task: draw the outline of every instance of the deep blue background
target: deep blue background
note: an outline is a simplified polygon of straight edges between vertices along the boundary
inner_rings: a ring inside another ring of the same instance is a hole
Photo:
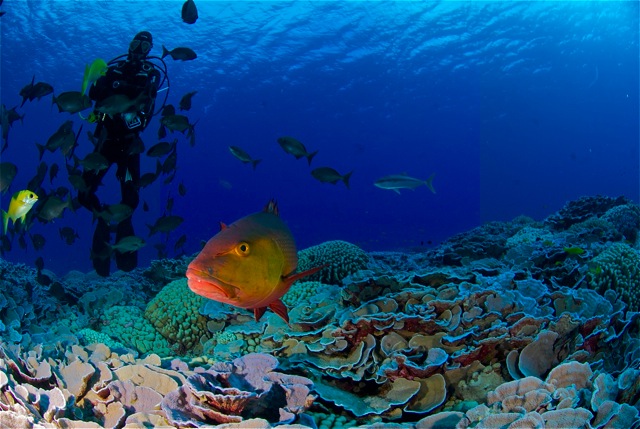
[[[192,26],[180,22],[181,1],[6,1],[2,7],[1,97],[7,108],[20,104],[19,90],[34,76],[53,85],[56,93],[79,89],[85,64],[98,57],[108,60],[125,52],[132,35],[145,28],[154,34],[153,54],[160,55],[162,47],[191,46],[199,55],[194,62],[167,61],[171,82],[169,102],[176,105],[186,91],[198,91],[188,116],[197,123],[195,148],[181,135],[176,181],[163,188],[161,180],[140,193],[152,210],[135,214],[136,231],[149,243],[140,253],[143,266],[157,255],[152,245],[167,239],[171,250],[178,236],[188,234],[187,253],[194,252],[217,231],[219,221],[229,222],[262,208],[271,197],[278,200],[282,218],[291,226],[300,249],[330,239],[344,239],[370,250],[388,250],[433,244],[487,221],[508,220],[523,214],[540,220],[581,195],[623,195],[639,201],[638,2],[471,2],[219,2],[199,0],[199,21]],[[41,254],[47,267],[61,274],[71,269],[90,270],[91,214],[83,209],[48,224],[34,222],[29,232],[46,235],[48,242],[41,252],[20,249],[16,239],[6,259],[31,264]],[[81,120],[50,107],[51,95],[18,109],[27,116],[13,125],[2,161],[15,163],[20,168],[10,192],[1,197],[4,210],[12,192],[23,189],[36,171],[38,157],[35,142],[42,143],[70,116],[79,128]],[[311,150],[320,150],[311,167],[330,166],[344,173],[354,169],[350,190],[314,180],[305,159],[297,160],[283,152],[275,140],[282,135],[295,136]],[[377,177],[403,172],[423,179],[435,172],[435,196],[424,187],[398,195],[372,186]],[[145,225],[162,215],[168,195],[175,198],[174,212],[186,220],[170,237],[148,237]],[[227,146],[236,144],[263,161],[255,171],[232,157]],[[113,167],[99,193],[105,203],[119,202]],[[77,228],[81,239],[67,247],[58,236],[58,228],[69,225]],[[77,153],[81,158],[92,149],[85,132],[94,126],[85,123]],[[147,148],[157,142],[158,118],[143,135]],[[62,164],[61,153],[46,153],[44,160]],[[63,171],[51,187],[68,186]],[[153,170],[156,160],[144,159],[143,172]],[[176,193],[180,181],[188,188],[185,198]]]

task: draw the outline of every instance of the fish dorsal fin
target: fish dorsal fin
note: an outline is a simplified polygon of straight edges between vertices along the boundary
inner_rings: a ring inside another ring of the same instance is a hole
[[[269,303],[269,308],[272,310],[279,316],[288,324],[289,324],[288,310],[284,303],[279,299],[275,301],[273,301],[270,305]]]
[[[228,227],[225,223],[221,222],[219,222],[220,230],[221,231],[228,228]]]
[[[278,217],[279,213],[276,200],[275,199],[271,199],[264,208],[263,211],[267,213],[272,213],[276,215]]]
[[[256,321],[260,321],[259,320],[266,311],[267,307],[262,307],[258,308],[254,308],[254,316]]]

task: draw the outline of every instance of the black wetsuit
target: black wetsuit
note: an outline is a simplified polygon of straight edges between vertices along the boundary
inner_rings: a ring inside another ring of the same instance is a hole
[[[139,203],[138,184],[140,177],[140,150],[133,150],[144,146],[138,134],[145,129],[153,114],[154,104],[160,82],[160,74],[151,63],[146,61],[132,62],[123,60],[109,67],[105,76],[100,77],[90,89],[89,97],[99,103],[113,95],[120,94],[126,95],[130,100],[136,100],[142,92],[146,95],[140,99],[145,102],[135,106],[142,108],[111,116],[95,112],[98,118],[97,125],[94,134],[98,143],[93,152],[98,152],[106,158],[110,168],[114,163],[117,167],[116,176],[120,184],[122,197],[121,202],[135,210]],[[97,273],[102,276],[108,276],[110,267],[110,259],[107,247],[111,240],[111,226],[99,216],[92,244],[92,261]],[[99,213],[107,208],[99,200],[96,192],[109,168],[98,171],[85,169],[82,176],[89,190],[79,193],[79,202],[90,211]],[[120,253],[115,251],[116,266],[123,271],[132,271],[137,265],[137,252]],[[121,239],[135,234],[131,216],[116,225],[116,243]]]

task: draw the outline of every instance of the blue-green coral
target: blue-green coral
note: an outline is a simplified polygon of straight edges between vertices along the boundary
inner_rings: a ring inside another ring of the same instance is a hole
[[[153,326],[149,321],[144,318],[143,312],[140,308],[133,306],[115,306],[105,310],[104,326],[102,327],[101,332],[119,340],[126,345],[135,349],[142,353],[155,353],[161,356],[168,356],[172,355],[172,351],[168,342]]]
[[[185,353],[190,352],[199,354],[203,337],[208,337],[207,318],[201,315],[199,310],[205,299],[189,290],[186,278],[170,283],[162,289],[154,299],[149,302],[144,314],[145,318],[154,326],[156,330],[172,344],[177,346],[178,352]]]
[[[640,252],[625,243],[614,243],[593,259],[591,263],[592,267],[591,271],[592,275],[591,283],[594,288],[603,293],[608,289],[614,289],[622,300],[627,303],[631,311],[638,311],[640,307]]]
[[[349,275],[366,268],[369,261],[369,257],[365,251],[353,244],[339,240],[325,242],[318,245],[307,248],[298,252],[299,261],[298,264],[298,272],[325,265],[325,267],[313,275],[306,278],[308,280],[314,280],[328,284],[341,285],[343,279]]]

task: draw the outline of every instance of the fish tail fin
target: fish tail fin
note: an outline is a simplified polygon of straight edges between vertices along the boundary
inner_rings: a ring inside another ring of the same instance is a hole
[[[348,189],[350,189],[349,181],[351,176],[353,172],[354,171],[351,171],[343,176],[342,175],[342,180],[347,188]]]
[[[251,161],[253,169],[254,170],[255,170],[257,165],[261,162],[261,159],[256,159]]]
[[[433,179],[435,175],[435,173],[433,173],[429,178],[425,180],[425,184],[433,194],[436,194],[436,192],[432,184]]]
[[[272,310],[279,316],[289,325],[289,321],[288,310],[285,304],[279,299],[269,304],[269,308]]]
[[[3,235],[5,235],[7,234],[9,215],[8,217],[8,213],[3,210],[2,211],[3,230]]]
[[[154,228],[154,226],[147,224],[145,225],[150,229],[149,236],[152,236],[153,235],[157,232]]]
[[[306,155],[308,162],[308,164],[310,167],[313,157],[315,157],[316,154],[317,156],[318,151],[314,151],[316,152],[309,153]]]
[[[164,59],[168,54],[169,56],[169,52],[163,44],[162,46],[162,54],[161,58]]]
[[[39,154],[39,161],[41,161],[45,150],[47,146],[39,144],[36,141],[35,145],[36,144]]]

